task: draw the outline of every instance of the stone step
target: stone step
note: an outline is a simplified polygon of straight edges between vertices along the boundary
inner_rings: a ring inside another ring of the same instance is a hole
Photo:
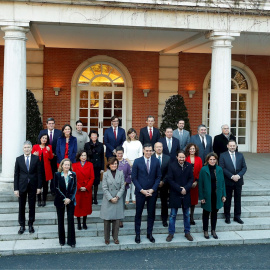
[[[242,206],[269,206],[270,204],[270,196],[246,196],[242,197]],[[14,213],[18,213],[18,202],[8,202],[0,204],[0,214]],[[55,212],[55,207],[53,203],[53,201],[47,201],[45,207],[40,207],[36,206],[36,213],[49,212]],[[100,211],[102,200],[98,200],[98,205],[92,205],[92,210],[95,211]],[[126,205],[126,209],[130,209],[128,210],[135,209],[136,205],[130,202],[130,203]],[[157,202],[156,207],[159,208],[161,207],[160,199],[158,199]],[[28,204],[26,207],[26,212],[28,212]],[[196,206],[200,208],[200,203]],[[233,199],[232,201],[232,205],[234,205]]]
[[[0,227],[0,241],[20,240],[43,239],[49,239],[58,238],[58,230],[57,225],[46,225],[34,226],[35,230],[35,233],[29,234],[27,226],[25,233],[21,235],[18,235],[19,225],[9,227]],[[266,217],[264,218],[243,218],[244,224],[239,224],[232,220],[232,224],[226,224],[223,219],[218,219],[216,232],[237,231],[242,231],[265,230],[270,230],[270,217]],[[103,223],[91,223],[87,222],[88,230],[77,230],[76,226],[76,237],[104,237],[104,228]],[[134,222],[124,222],[124,227],[119,229],[119,236],[128,235],[134,235]],[[168,234],[168,228],[163,226],[161,221],[156,221],[154,225],[154,229],[153,234]],[[197,225],[191,226],[191,233],[200,233],[203,231],[202,222],[201,220],[195,220]],[[179,220],[176,223],[176,232],[183,232],[184,228],[183,226],[183,222]],[[143,221],[141,227],[141,234],[144,235],[146,234],[147,222]],[[67,233],[67,226],[66,231]]]
[[[242,206],[242,211],[241,218],[258,217],[270,217],[270,206]],[[45,225],[49,224],[50,225],[57,224],[57,217],[56,212],[46,212],[42,213],[36,213],[36,218],[35,225]],[[0,227],[5,227],[18,225],[18,214],[14,213],[9,214],[0,214]],[[88,223],[101,223],[104,221],[99,218],[100,211],[94,211],[88,218]],[[134,222],[135,210],[133,209],[125,211],[125,217],[124,221],[129,222]],[[202,210],[199,206],[195,208],[194,219],[201,219],[202,214]],[[160,209],[157,209],[156,214],[156,219],[157,221],[161,220],[160,213]],[[224,218],[223,209],[218,212],[218,218]],[[142,216],[142,221],[145,221],[147,218],[146,213],[147,213],[145,209]],[[178,216],[177,214],[177,219],[184,219],[180,210]],[[26,214],[26,220],[28,220],[28,214]],[[75,220],[76,223],[76,217]]]
[[[255,244],[270,243],[270,230],[255,230],[251,232],[249,231],[231,231],[221,232],[217,231],[218,239],[211,238],[209,239],[205,239],[202,233],[192,233],[194,241],[190,242],[185,238],[183,233],[176,233],[171,243],[166,242],[166,235],[162,234],[154,234],[156,241],[155,243],[150,243],[146,236],[142,235],[140,244],[136,244],[134,241],[134,235],[119,236],[120,245],[113,244],[112,238],[110,245],[105,245],[103,237],[76,237],[76,248],[72,248],[67,245],[61,247],[59,244],[58,239],[47,239],[23,240],[1,241],[0,250],[0,256],[8,255],[52,253],[61,253],[82,252],[97,251],[120,250],[142,249],[155,248],[173,248],[180,247],[203,246],[228,245]]]

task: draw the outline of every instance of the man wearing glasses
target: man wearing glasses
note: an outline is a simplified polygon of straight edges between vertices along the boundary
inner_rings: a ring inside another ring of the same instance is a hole
[[[118,146],[122,146],[122,145],[126,139],[125,131],[123,128],[119,127],[119,118],[116,116],[112,116],[111,118],[111,122],[112,126],[105,131],[104,136],[104,142],[106,146],[106,156],[107,160],[108,158],[116,155],[116,147]]]

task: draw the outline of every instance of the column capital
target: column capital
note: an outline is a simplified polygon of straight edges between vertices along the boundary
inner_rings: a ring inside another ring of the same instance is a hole
[[[211,40],[213,41],[213,45],[212,48],[232,48],[231,42],[234,41],[234,40],[236,36],[240,36],[240,32],[232,31],[216,31],[214,30],[206,34],[206,38]]]
[[[29,32],[29,27],[24,27],[12,25],[8,26],[5,26],[1,27],[1,30],[5,32],[4,40],[21,40],[25,41],[27,40],[26,35],[27,32]]]

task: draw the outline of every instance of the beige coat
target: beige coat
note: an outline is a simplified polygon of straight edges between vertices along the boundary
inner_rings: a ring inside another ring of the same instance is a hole
[[[100,218],[106,220],[112,220],[123,219],[124,217],[123,196],[125,189],[123,172],[118,170],[117,169],[115,177],[114,179],[110,170],[107,170],[103,175],[102,187],[103,191],[103,197],[101,209],[100,214]],[[120,197],[116,204],[111,202],[110,200],[116,196]]]

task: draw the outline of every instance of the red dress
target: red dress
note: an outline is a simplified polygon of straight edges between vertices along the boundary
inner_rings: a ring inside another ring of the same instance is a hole
[[[39,144],[37,144],[33,146],[32,151],[32,155],[34,152],[38,152],[39,154],[39,158],[41,162],[41,156],[43,153],[44,167],[45,173],[45,177],[46,181],[53,179],[53,177],[50,160],[54,157],[53,156],[52,146],[50,145],[47,146],[51,149],[50,150],[49,152],[45,146],[43,149],[41,149]]]
[[[200,157],[196,156],[194,158],[193,174],[194,178],[193,182],[198,181],[199,177],[199,174],[202,167],[202,161]],[[190,191],[191,201],[191,205],[197,205],[198,203],[198,197],[199,199],[198,190],[198,183],[197,186],[195,188],[191,188]],[[186,156],[186,161],[192,164],[190,158],[190,156],[188,156],[187,158]]]
[[[93,164],[90,162],[86,161],[83,167],[82,166],[80,162],[75,162],[77,163],[72,164],[73,170],[76,174],[77,178],[77,186],[76,199],[76,203],[74,215],[77,217],[86,216],[92,213],[92,188],[95,176],[94,175],[94,171]],[[84,187],[88,190],[84,191],[80,191],[80,187]]]

